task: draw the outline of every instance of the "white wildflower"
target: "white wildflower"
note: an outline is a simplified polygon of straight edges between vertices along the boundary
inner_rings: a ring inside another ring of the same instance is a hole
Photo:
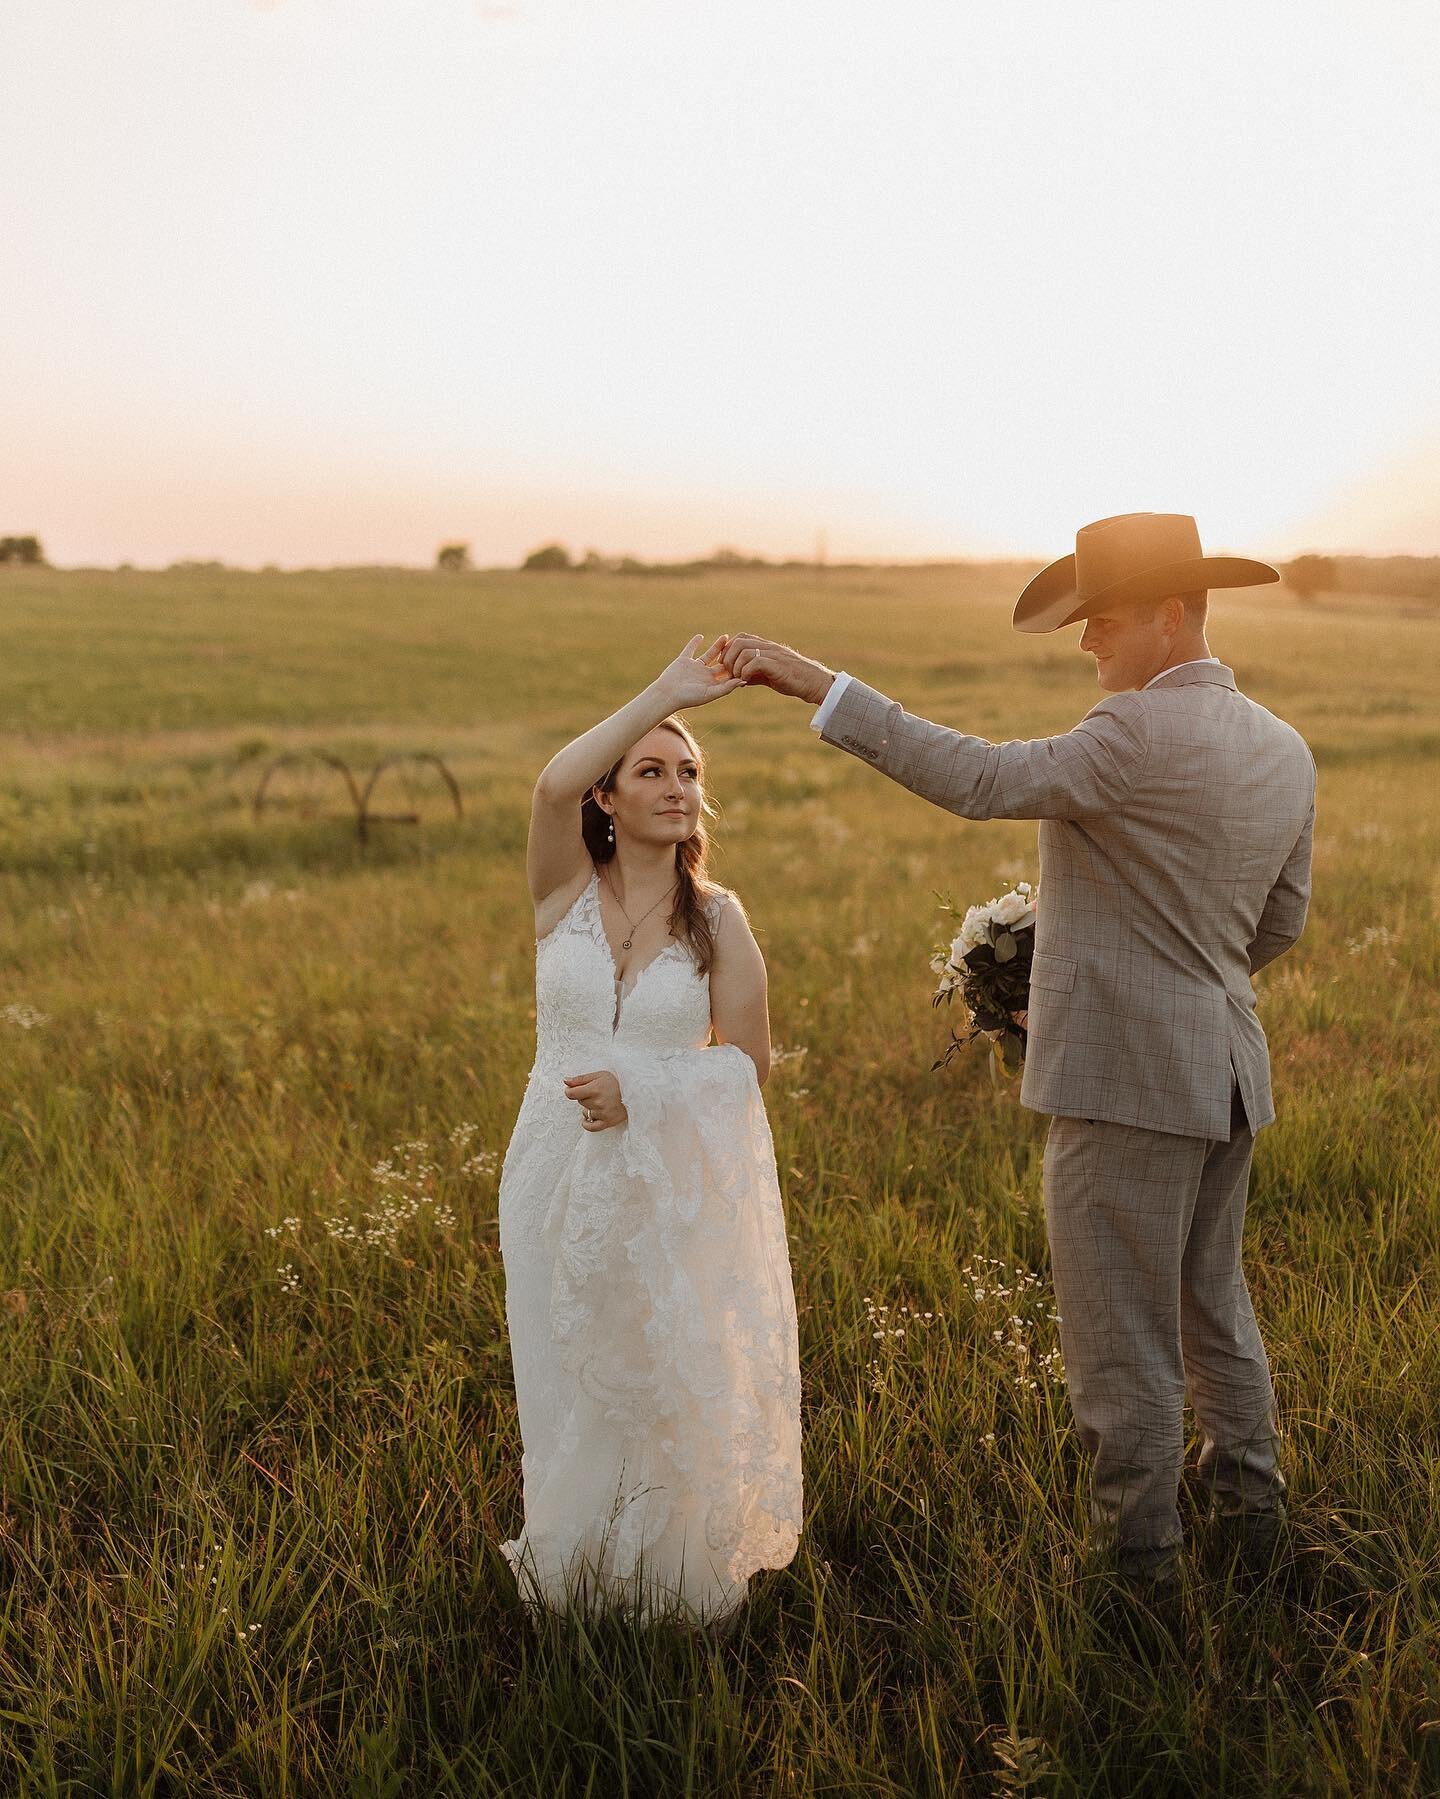
[[[0,1009],[0,1019],[17,1029],[28,1031],[48,1025],[52,1020],[50,1015],[41,1012],[22,1002],[8,1004]]]

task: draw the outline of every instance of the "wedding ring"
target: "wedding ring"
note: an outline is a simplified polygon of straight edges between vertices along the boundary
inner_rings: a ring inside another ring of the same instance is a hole
[[[586,1123],[595,1123],[594,1116],[588,1108],[582,1108],[582,1115]]]

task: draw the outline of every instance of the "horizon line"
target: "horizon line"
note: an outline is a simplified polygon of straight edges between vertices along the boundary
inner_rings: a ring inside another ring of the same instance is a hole
[[[230,573],[263,574],[335,573],[369,570],[409,573],[477,574],[537,573],[607,574],[701,568],[770,569],[778,570],[915,569],[938,567],[999,567],[1018,564],[1047,565],[1054,555],[1016,553],[979,555],[941,554],[906,557],[863,557],[767,556],[724,547],[702,554],[651,559],[628,555],[602,555],[597,565],[576,559],[567,566],[546,570],[526,569],[523,562],[477,562],[458,570],[440,569],[435,561],[371,561],[246,563],[205,556],[178,556],[165,563],[58,561],[0,563],[0,567],[59,573],[163,573],[207,570]],[[1314,546],[1274,559],[1278,568],[1308,555],[1367,562],[1440,562],[1440,550],[1381,552]]]

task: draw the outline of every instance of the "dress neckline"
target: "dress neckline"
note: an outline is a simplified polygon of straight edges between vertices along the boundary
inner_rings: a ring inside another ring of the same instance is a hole
[[[615,1010],[612,1022],[612,1035],[617,1031],[625,1000],[632,998],[642,979],[659,962],[676,947],[678,940],[671,938],[637,970],[627,985],[623,985],[617,962],[606,932],[600,905],[599,890],[600,873],[597,865],[581,898],[589,897],[593,910],[593,934],[609,961],[615,993]]]

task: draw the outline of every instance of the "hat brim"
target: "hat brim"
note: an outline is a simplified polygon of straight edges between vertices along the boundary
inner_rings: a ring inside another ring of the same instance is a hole
[[[1269,564],[1243,557],[1205,556],[1146,569],[1082,600],[1076,590],[1075,557],[1072,553],[1050,564],[1033,578],[1016,601],[1011,625],[1017,632],[1037,634],[1053,631],[1104,609],[1190,591],[1262,585],[1278,581],[1281,573]]]

